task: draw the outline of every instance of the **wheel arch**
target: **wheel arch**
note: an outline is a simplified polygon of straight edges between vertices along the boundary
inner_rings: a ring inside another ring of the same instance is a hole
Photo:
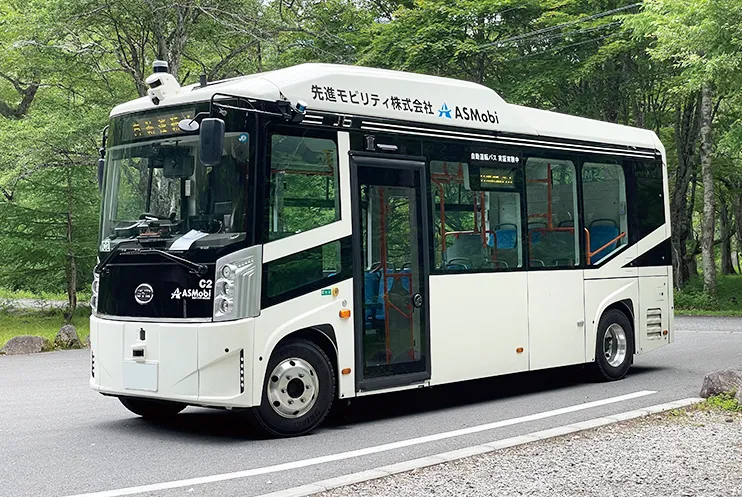
[[[330,324],[319,324],[300,328],[289,333],[284,336],[268,351],[262,357],[263,368],[262,366],[263,375],[256,379],[255,385],[260,385],[258,390],[253,393],[254,401],[254,405],[258,405],[262,396],[262,392],[265,387],[265,369],[272,355],[277,348],[285,344],[295,340],[303,339],[311,342],[318,346],[327,355],[334,370],[337,384],[339,385],[340,375],[338,357],[338,349],[336,333],[334,327]],[[340,388],[336,389],[336,398],[339,396]]]
[[[619,278],[617,279],[598,279],[585,281],[585,363],[591,363],[595,361],[595,350],[600,321],[605,313],[610,309],[616,309],[626,315],[632,326],[632,337],[636,343],[636,336],[639,299],[638,278]]]
[[[606,307],[601,314],[601,318],[610,310],[614,309],[623,313],[627,318],[631,326],[632,344],[632,348],[631,352],[632,356],[636,354],[636,327],[635,314],[633,300],[629,298],[612,303]]]
[[[338,373],[338,349],[335,331],[332,325],[328,324],[321,324],[296,330],[282,338],[271,351],[271,354],[278,347],[290,341],[298,339],[304,339],[314,343],[323,350],[330,360],[337,375]]]

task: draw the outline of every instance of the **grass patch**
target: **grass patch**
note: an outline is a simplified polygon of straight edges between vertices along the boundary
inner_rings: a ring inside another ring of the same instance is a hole
[[[44,337],[53,342],[56,335],[60,328],[64,323],[63,311],[56,309],[39,311],[35,310],[0,309],[0,349],[12,338],[21,335],[31,335]],[[71,323],[75,326],[79,339],[83,342],[89,333],[89,320],[90,312],[88,308],[78,309]]]
[[[681,315],[710,316],[742,316],[742,275],[719,275],[717,279],[717,297],[711,297],[703,292],[703,282],[701,278],[694,278],[682,290],[674,292],[674,301],[676,314]]]
[[[729,392],[710,397],[698,406],[700,409],[711,410],[718,410],[730,412],[742,412],[742,406],[735,398],[735,393]]]
[[[11,290],[3,288],[0,288],[0,300],[19,300],[23,299],[53,301],[67,301],[68,298],[66,292],[45,292],[37,293],[24,290]],[[89,301],[91,296],[90,292],[78,292],[78,301],[83,303]]]
[[[686,408],[675,408],[677,409],[672,409],[668,411],[666,411],[666,415],[669,417],[674,418],[686,417],[688,412]]]

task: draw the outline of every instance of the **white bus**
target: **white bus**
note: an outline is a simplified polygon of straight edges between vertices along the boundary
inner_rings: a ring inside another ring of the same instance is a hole
[[[115,107],[105,134],[98,174],[103,192],[99,257],[93,282],[90,386],[141,416],[162,418],[175,415],[187,406],[240,408],[257,427],[273,437],[306,434],[321,423],[335,400],[568,365],[589,364],[606,381],[623,378],[635,357],[673,341],[673,304],[667,171],[663,146],[654,132],[508,104],[491,89],[464,81],[353,66],[309,64],[228,80],[181,87],[162,64],[156,62],[148,96]]]

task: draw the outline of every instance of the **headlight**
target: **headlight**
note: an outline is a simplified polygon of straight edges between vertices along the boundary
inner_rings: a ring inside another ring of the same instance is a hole
[[[223,314],[230,314],[234,309],[234,303],[232,299],[225,299],[221,301],[220,306],[220,310],[221,310]]]
[[[93,273],[93,279],[91,287],[92,291],[92,295],[90,301],[91,310],[94,314],[97,313],[98,297],[99,293],[100,277],[94,270]],[[97,264],[101,263],[98,260]]]
[[[222,295],[230,298],[234,296],[234,281],[230,280],[222,279],[217,281],[216,288],[216,296]]]
[[[222,267],[221,272],[221,276],[226,279],[232,279],[235,273],[235,270],[234,266],[230,264],[227,264]]]

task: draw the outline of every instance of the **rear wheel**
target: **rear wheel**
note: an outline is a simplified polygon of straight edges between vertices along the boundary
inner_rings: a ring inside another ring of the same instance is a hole
[[[313,430],[326,418],[332,406],[335,395],[336,384],[334,368],[324,351],[314,343],[307,340],[295,340],[279,346],[274,352],[269,361],[264,382],[261,405],[250,410],[249,415],[252,424],[263,433],[275,437],[285,437],[305,434]]]
[[[598,378],[609,381],[621,379],[625,376],[631,365],[634,351],[633,329],[631,323],[624,313],[616,309],[610,309],[604,313],[600,320],[596,340],[596,353],[595,370]]]
[[[120,402],[130,411],[138,415],[148,419],[165,419],[176,415],[185,409],[186,405],[180,403],[135,397],[119,397]]]

